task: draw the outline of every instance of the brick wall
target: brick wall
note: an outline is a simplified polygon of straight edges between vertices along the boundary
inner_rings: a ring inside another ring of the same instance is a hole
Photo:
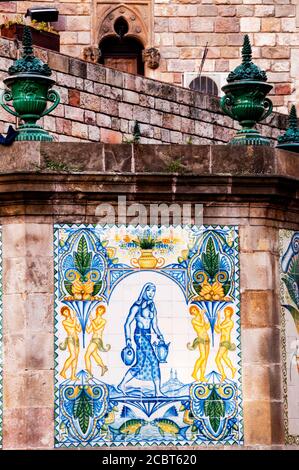
[[[190,0],[156,0],[154,8],[155,24],[155,45],[159,48],[163,58],[161,70],[168,81],[181,83],[183,72],[189,71],[193,72],[199,70],[204,45],[208,42],[209,50],[203,72],[214,72],[221,73],[229,71],[239,64],[240,48],[242,44],[244,34],[249,34],[253,48],[253,56],[257,64],[267,71],[269,81],[274,84],[273,95],[274,104],[279,107],[279,111],[285,112],[288,103],[299,99],[298,73],[299,25],[296,21],[296,8],[299,9],[297,0],[202,0],[198,2]],[[297,86],[297,97],[295,90]]]
[[[115,143],[131,140],[135,120],[140,123],[141,143],[169,143],[182,144],[191,143],[195,144],[226,143],[231,139],[238,127],[237,123],[221,113],[218,98],[202,94],[176,86],[145,78],[116,71],[97,64],[93,64],[42,49],[36,48],[36,52],[53,70],[53,78],[57,80],[57,88],[61,96],[61,103],[52,114],[43,119],[44,126],[54,137],[56,141],[89,141]],[[260,128],[264,136],[268,136],[274,141],[286,126],[286,117],[279,114],[272,114]],[[2,38],[0,42],[0,80],[7,76],[7,69],[12,63],[16,53],[13,42]],[[15,123],[15,118],[0,108],[0,132],[5,132],[9,123]]]
[[[151,46],[157,47],[161,54],[161,63],[159,68],[150,72],[152,78],[183,85],[183,72],[198,72],[204,47],[208,41],[209,51],[204,67],[203,72],[227,73],[239,63],[240,48],[244,34],[248,33],[253,45],[253,55],[257,64],[267,71],[270,82],[274,83],[274,102],[279,111],[286,112],[287,105],[299,99],[299,64],[298,57],[299,41],[298,4],[298,0],[152,0],[152,19],[146,47]],[[49,2],[58,8],[60,13],[59,21],[53,25],[60,31],[61,52],[77,58],[82,57],[83,48],[90,44],[97,45],[96,40],[100,24],[96,16],[95,0],[75,0]],[[35,1],[29,2],[6,2],[0,4],[0,23],[5,16],[11,18],[24,13],[28,7],[36,5]],[[136,5],[142,10],[143,6],[132,0],[127,4]],[[45,0],[40,0],[39,5],[50,4]],[[116,0],[111,0],[111,5],[121,3]]]

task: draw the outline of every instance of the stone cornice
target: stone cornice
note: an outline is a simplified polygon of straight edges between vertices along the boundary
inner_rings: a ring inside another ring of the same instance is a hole
[[[62,215],[72,216],[72,205],[95,205],[99,202],[117,202],[117,196],[126,195],[128,201],[153,202],[188,202],[226,204],[243,204],[259,202],[276,206],[285,211],[290,205],[295,212],[299,210],[299,160],[298,155],[269,148],[215,146],[117,145],[65,143],[15,143],[10,148],[0,147],[0,215],[35,215],[37,210],[39,215],[55,213]]]

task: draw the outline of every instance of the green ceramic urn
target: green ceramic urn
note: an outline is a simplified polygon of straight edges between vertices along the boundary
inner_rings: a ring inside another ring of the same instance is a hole
[[[221,98],[221,107],[225,114],[238,121],[242,128],[237,133],[230,143],[234,145],[270,145],[269,139],[262,137],[255,127],[256,123],[261,121],[271,114],[273,106],[271,100],[265,96],[272,90],[272,85],[266,84],[267,78],[266,73],[254,64],[251,58],[252,54],[251,47],[248,35],[245,35],[242,51],[242,64],[229,74],[227,80],[228,84],[222,87],[225,96]]]
[[[51,72],[49,66],[33,55],[32,41],[30,28],[25,25],[23,37],[23,48],[22,57],[14,62],[8,71],[9,75],[4,81],[7,88],[2,94],[0,98],[0,104],[6,111],[21,119],[24,122],[17,128],[18,134],[16,140],[21,141],[52,141],[53,137],[48,134],[41,126],[36,124],[39,119],[48,114],[56,108],[60,101],[58,92],[50,88],[55,84],[55,80],[50,78]],[[47,108],[47,101],[53,102],[51,106]],[[7,105],[12,102],[13,109]]]
[[[299,153],[299,129],[298,125],[297,114],[295,105],[292,105],[290,112],[288,122],[289,120],[288,126],[284,134],[278,137],[278,143],[277,148],[288,150],[294,152]]]

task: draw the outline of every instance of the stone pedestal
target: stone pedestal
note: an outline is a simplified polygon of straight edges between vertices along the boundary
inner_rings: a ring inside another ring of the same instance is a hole
[[[250,148],[238,149],[227,146],[159,146],[56,143],[14,144],[11,148],[0,148],[0,219],[3,237],[3,325],[4,347],[3,376],[4,390],[3,449],[52,449],[54,444],[53,377],[54,358],[53,345],[53,223],[100,223],[95,211],[100,202],[112,202],[116,207],[118,194],[126,195],[129,202],[156,203],[203,203],[204,224],[238,225],[240,238],[240,268],[243,396],[245,441],[245,448],[284,448],[280,336],[279,269],[278,237],[280,228],[299,229],[299,159],[294,154],[269,148]],[[179,159],[180,164],[172,174],[171,163]],[[60,170],[63,161],[65,171]]]

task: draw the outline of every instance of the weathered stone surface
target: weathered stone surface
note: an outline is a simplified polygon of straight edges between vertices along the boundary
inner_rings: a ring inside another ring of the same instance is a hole
[[[244,401],[271,400],[281,400],[281,389],[280,378],[281,368],[280,364],[271,365],[245,364],[242,370],[242,380],[243,384],[242,388]]]
[[[46,369],[51,370],[53,367],[53,357],[54,353],[53,348],[53,336],[46,331],[44,332],[39,332],[33,332],[26,337],[25,350],[25,368],[29,370],[35,370]]]
[[[278,253],[278,243],[279,243],[277,230],[272,227],[258,226],[252,226],[248,225],[240,227],[240,248],[242,252],[263,251]]]
[[[12,409],[4,409],[3,416],[3,447],[6,449],[26,449],[27,447],[26,419],[26,409],[20,408],[16,408]]]
[[[264,445],[271,444],[272,440],[271,431],[271,402],[264,400],[257,400],[255,401],[245,401],[243,405],[244,415],[244,423],[245,445]]]
[[[212,153],[212,170],[216,173],[229,173],[249,174],[258,174],[273,173],[274,167],[273,150],[267,147],[260,147],[257,152],[257,147],[249,146],[243,149],[243,157],[241,161],[239,151],[235,151],[229,146],[220,145],[214,147]]]
[[[46,143],[42,143],[41,148],[42,160],[41,164],[44,169],[49,164],[55,167],[55,163],[59,170],[59,164],[64,166],[65,171],[104,171],[103,162],[103,144],[97,143],[78,143],[71,148],[64,143],[55,142],[50,144]],[[70,151],[64,152],[68,147]]]
[[[117,146],[113,145],[105,144],[104,149],[105,167],[105,171],[110,172],[132,172],[132,150],[131,146],[126,144],[122,144]]]
[[[274,325],[279,325],[280,321],[280,317],[279,315],[280,311],[275,293],[271,290],[267,291],[255,290],[250,290],[242,292],[241,296],[241,306],[242,312],[241,321],[243,328],[251,328],[270,327]]]
[[[240,256],[241,289],[241,293],[245,290],[272,290],[275,286],[273,278],[268,273],[269,266],[274,266],[274,260],[272,256],[267,252],[255,252],[251,253],[241,253]]]
[[[31,169],[35,169],[40,163],[40,142],[31,142],[30,145],[27,145],[27,150],[25,153],[22,143],[7,147],[3,146],[0,147],[0,171],[4,172],[8,170],[13,171],[17,171],[21,168],[30,170]]]
[[[243,364],[253,364],[258,363],[266,365],[267,364],[275,363],[279,364],[280,360],[280,333],[278,328],[271,328],[268,327],[264,328],[255,328],[243,329],[242,334],[242,360]]]
[[[53,448],[54,444],[54,437],[53,414],[53,407],[42,407],[44,408],[36,407],[31,407],[26,409],[26,415],[25,413],[27,434],[26,439],[26,444],[28,449],[49,449]]]

